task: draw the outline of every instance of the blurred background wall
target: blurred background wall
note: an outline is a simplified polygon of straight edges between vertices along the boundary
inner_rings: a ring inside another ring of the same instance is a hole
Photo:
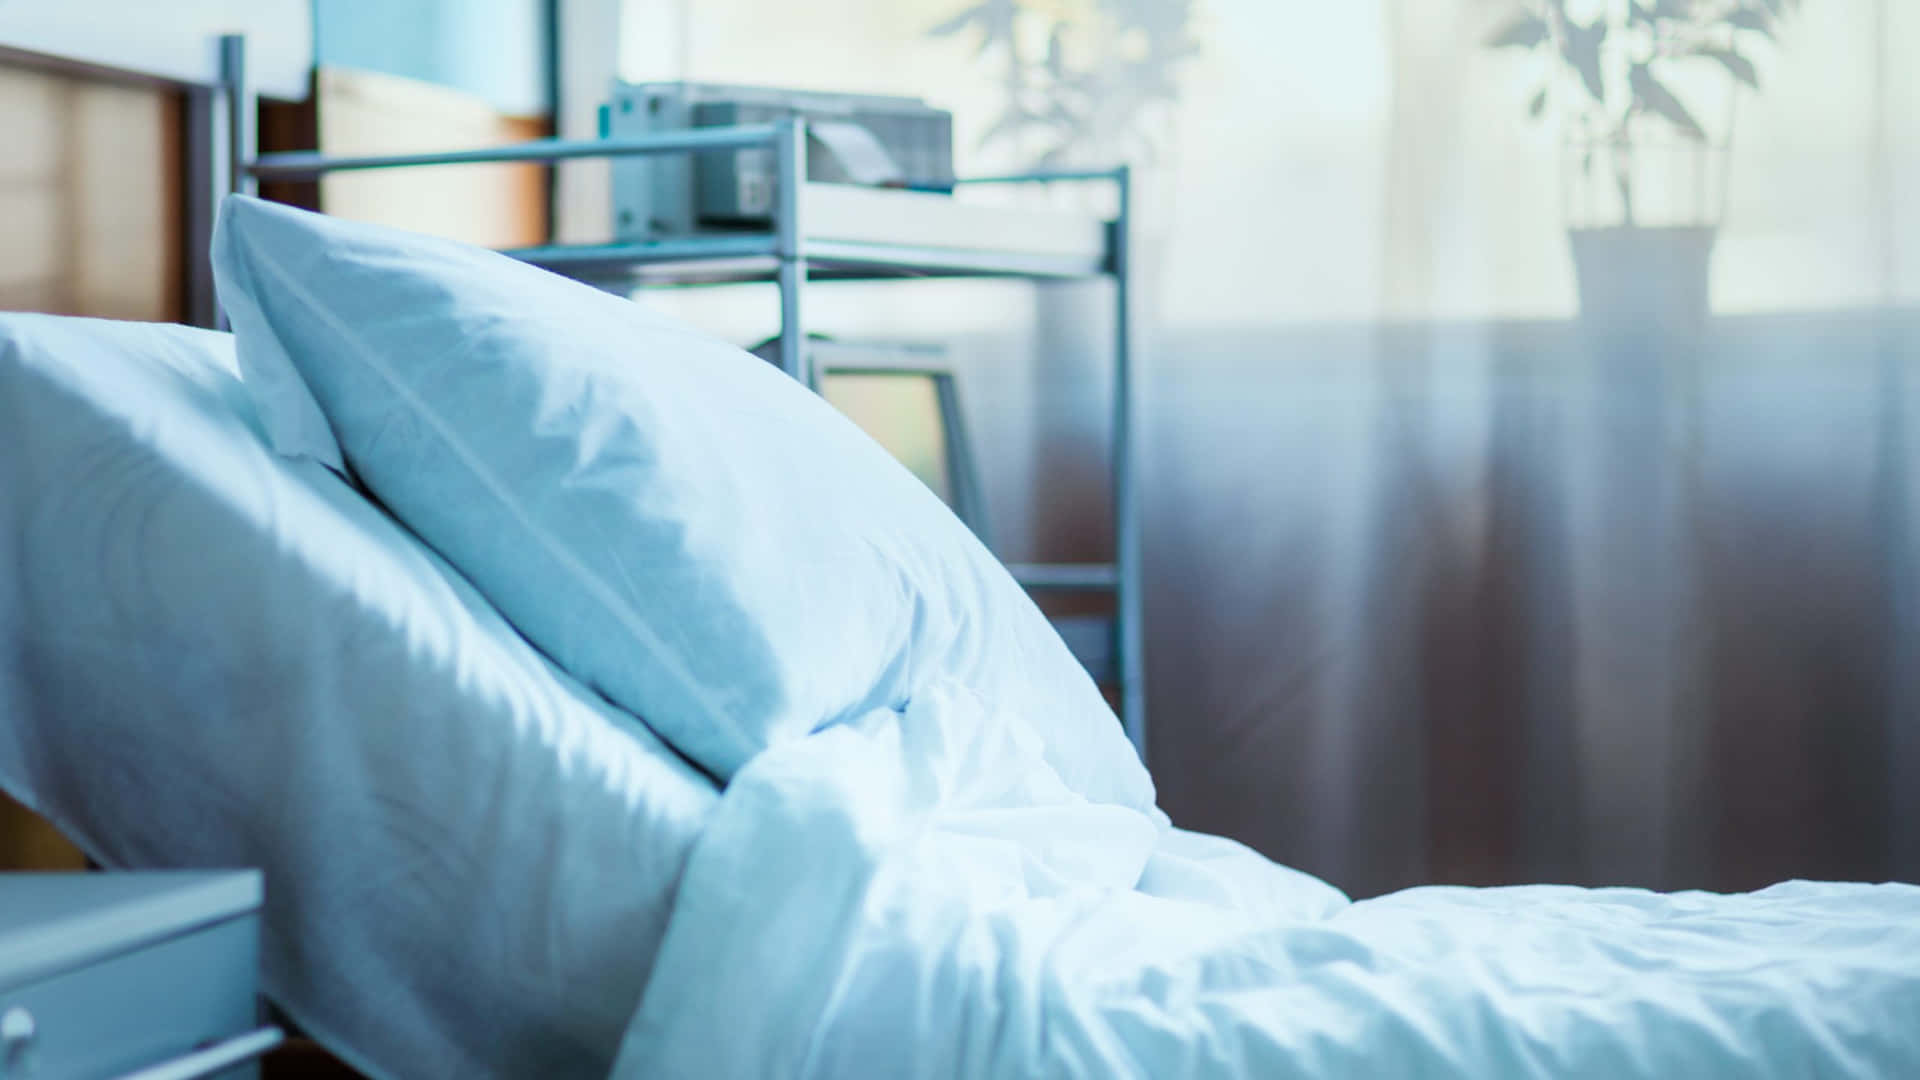
[[[625,0],[607,68],[631,80],[677,78],[912,93],[954,109],[963,172],[1128,153],[1144,159],[1148,349],[1142,389],[1152,768],[1166,809],[1181,825],[1224,832],[1363,895],[1429,881],[1483,884],[1532,880],[1740,889],[1791,876],[1920,879],[1920,474],[1920,77],[1905,60],[1920,43],[1920,9],[1901,0],[1805,0],[1752,55],[1761,91],[1739,95],[1712,72],[1676,84],[1711,129],[1704,174],[1680,181],[1713,247],[1702,311],[1583,312],[1568,230],[1597,198],[1571,170],[1566,125],[1526,115],[1546,69],[1537,51],[1486,47],[1519,4],[1479,0]],[[1104,320],[1098,288],[912,283],[823,290],[814,325],[833,333],[943,341],[954,351],[1001,554],[1016,559],[1106,555]],[[705,288],[649,298],[746,343],[774,330],[766,294]],[[1051,70],[1097,90],[1066,128],[1021,121]],[[1619,263],[1611,288],[1626,296],[1653,271]],[[1565,0],[1576,22],[1606,16],[1606,1]]]

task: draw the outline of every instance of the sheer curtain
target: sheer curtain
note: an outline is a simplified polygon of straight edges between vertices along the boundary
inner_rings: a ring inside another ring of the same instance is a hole
[[[1781,31],[1762,94],[1741,101],[1705,325],[1578,319],[1558,138],[1524,122],[1532,70],[1481,45],[1510,4],[1456,0],[1347,5],[1236,5],[1222,0],[1201,86],[1182,127],[1189,141],[1252,129],[1205,113],[1336,57],[1350,68],[1321,70],[1298,115],[1271,110],[1263,183],[1233,210],[1276,224],[1233,231],[1186,223],[1174,229],[1150,439],[1156,771],[1174,816],[1235,834],[1363,893],[1431,880],[1483,883],[1532,879],[1737,888],[1789,876],[1920,876],[1912,827],[1920,767],[1915,700],[1914,359],[1920,352],[1916,89],[1899,42],[1920,43],[1920,14],[1860,0],[1812,0]],[[1233,69],[1238,40],[1265,20],[1266,60]],[[1319,276],[1292,298],[1285,261]],[[1313,98],[1328,84],[1348,91],[1330,110]],[[1180,186],[1201,203],[1209,180]]]
[[[1482,46],[1513,5],[1500,0],[1021,0],[1032,21],[1098,20],[1121,8],[1179,13],[1201,48],[1177,73],[1178,103],[1160,118],[1147,199],[1149,345],[1142,389],[1152,770],[1175,821],[1232,835],[1363,895],[1414,883],[1544,880],[1741,889],[1787,876],[1920,879],[1920,467],[1915,464],[1920,385],[1920,76],[1901,60],[1920,44],[1920,10],[1896,0],[1807,0],[1760,61],[1763,90],[1737,103],[1704,321],[1583,319],[1569,245],[1568,182],[1559,133],[1526,119],[1535,61]],[[911,283],[901,292],[834,291],[816,323],[832,332],[937,336],[960,368],[1000,549],[1012,559],[1104,556],[1102,319],[1089,291]],[[845,0],[798,6],[763,0],[628,0],[621,34],[627,78],[685,77],[916,93],[955,108],[964,165],[1012,165],[1020,147],[977,142],[1005,105],[999,54],[965,35],[928,34],[972,0]],[[657,300],[747,340],[771,328],[765,303],[705,292]]]

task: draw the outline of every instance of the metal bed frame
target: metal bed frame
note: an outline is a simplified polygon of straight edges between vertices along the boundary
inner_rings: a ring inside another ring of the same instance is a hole
[[[778,284],[780,364],[790,376],[817,390],[817,376],[807,344],[805,302],[809,282],[917,277],[992,277],[1036,280],[1109,279],[1113,282],[1112,519],[1115,555],[1112,563],[1010,564],[1014,578],[1033,592],[1111,594],[1113,601],[1110,671],[1094,673],[1119,690],[1122,727],[1144,760],[1147,754],[1141,597],[1141,552],[1133,442],[1135,403],[1130,171],[1125,165],[1110,170],[1042,172],[964,179],[959,183],[1012,185],[1093,182],[1111,184],[1117,193],[1117,214],[1107,223],[1105,252],[1099,255],[950,248],[809,238],[801,212],[808,146],[804,120],[587,140],[541,139],[487,149],[338,158],[307,152],[260,155],[256,151],[257,95],[249,78],[245,39],[230,34],[219,38],[215,68],[198,80],[140,78],[177,85],[187,94],[188,320],[207,327],[221,325],[207,249],[221,198],[231,192],[253,194],[262,180],[305,180],[347,171],[483,163],[529,163],[766,148],[776,155],[778,191],[771,230],[634,243],[532,247],[505,252],[531,264],[584,280],[603,282],[626,274],[628,285],[680,281],[760,281]],[[129,74],[107,67],[15,54],[115,77]]]

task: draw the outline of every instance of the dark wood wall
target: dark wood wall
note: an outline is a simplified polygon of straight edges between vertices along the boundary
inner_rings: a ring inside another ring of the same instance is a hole
[[[183,245],[180,231],[182,103],[179,93],[153,86],[123,85],[16,66],[0,66],[0,126],[7,148],[0,155],[0,310],[30,310],[134,319],[171,320],[181,315]]]

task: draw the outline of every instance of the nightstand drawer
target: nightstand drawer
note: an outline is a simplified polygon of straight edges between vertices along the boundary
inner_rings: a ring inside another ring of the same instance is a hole
[[[69,878],[21,876],[0,880],[0,948],[0,1080],[87,1080],[135,1076],[150,1080],[252,1075],[251,1060],[280,1039],[277,1030],[260,1027],[256,985],[259,945],[257,876],[80,875]]]

